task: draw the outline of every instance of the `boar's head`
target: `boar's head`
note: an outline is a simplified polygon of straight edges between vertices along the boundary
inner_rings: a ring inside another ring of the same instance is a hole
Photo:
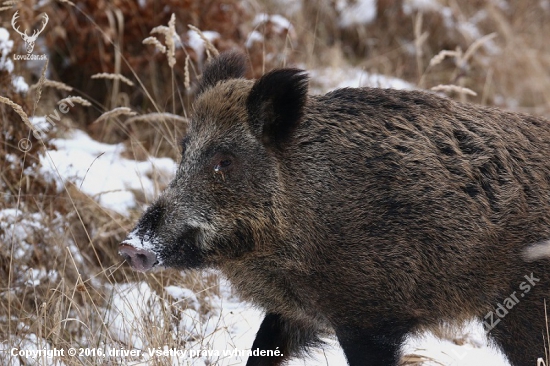
[[[133,230],[120,246],[120,253],[136,270],[145,271],[158,265],[183,269],[215,266],[222,261],[241,258],[248,255],[259,255],[262,250],[268,252],[269,245],[284,229],[284,164],[285,149],[292,140],[292,133],[303,116],[303,111],[307,98],[308,77],[302,70],[284,69],[272,71],[254,82],[243,78],[246,64],[245,56],[235,53],[227,53],[212,61],[204,70],[187,135],[182,142],[182,156],[175,177],[168,187],[146,211]]]

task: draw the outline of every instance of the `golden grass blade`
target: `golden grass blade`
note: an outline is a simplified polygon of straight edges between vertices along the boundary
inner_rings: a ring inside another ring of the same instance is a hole
[[[440,84],[431,88],[432,91],[453,92],[455,92],[459,94],[466,95],[477,96],[476,92],[468,88],[455,85],[444,85]]]
[[[36,110],[38,103],[39,102],[41,97],[42,91],[46,78],[45,79],[45,74],[47,70],[48,63],[48,59],[47,58],[41,71],[41,75],[36,88],[36,92],[35,96],[36,96],[33,108],[33,115]]]
[[[134,83],[130,80],[124,76],[120,74],[108,73],[99,73],[91,76],[92,79],[100,79],[117,80],[121,81],[125,83],[130,86],[134,86]]]
[[[71,96],[64,98],[59,101],[58,104],[67,103],[72,104],[76,103],[84,106],[87,107],[91,106],[91,104],[89,101],[82,98],[78,96]]]
[[[219,52],[210,41],[199,28],[189,24],[188,27],[192,30],[198,33],[198,34],[203,41],[207,50],[207,51],[211,52],[214,57],[215,57],[219,56]]]
[[[122,115],[133,116],[137,114],[137,113],[131,110],[130,108],[126,107],[118,107],[102,114],[99,118],[95,120],[92,124],[95,124],[110,118],[114,118]]]
[[[26,125],[34,132],[38,133],[38,131],[35,127],[30,121],[27,114],[23,111],[22,107],[14,102],[8,98],[0,96],[0,103],[3,103],[13,108],[13,109],[21,118]]]
[[[58,90],[65,91],[72,91],[73,89],[72,87],[64,83],[47,79],[45,79],[42,83],[42,88],[49,87],[54,88]],[[34,84],[29,87],[29,90],[32,90],[37,89],[40,85],[40,80],[38,83]]]
[[[128,124],[138,122],[150,122],[148,123],[157,122],[162,122],[168,119],[173,120],[179,121],[185,124],[189,124],[189,119],[181,116],[170,113],[165,112],[163,113],[152,113],[136,116],[128,119],[123,123]]]
[[[155,37],[151,37],[153,36],[145,38],[142,42],[144,44],[149,44],[154,45],[157,50],[158,51],[164,54],[166,53],[166,46],[165,46]]]

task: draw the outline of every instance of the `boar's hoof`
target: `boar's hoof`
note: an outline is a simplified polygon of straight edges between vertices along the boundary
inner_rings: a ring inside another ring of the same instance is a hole
[[[149,250],[143,249],[138,249],[132,246],[126,244],[122,244],[119,248],[119,253],[131,266],[135,270],[142,272],[144,272],[152,268],[157,262],[157,257],[155,253]]]

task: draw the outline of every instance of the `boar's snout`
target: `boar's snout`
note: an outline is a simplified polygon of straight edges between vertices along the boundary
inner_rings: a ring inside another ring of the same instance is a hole
[[[135,270],[142,272],[144,272],[152,268],[157,262],[157,257],[155,253],[149,250],[145,249],[139,249],[127,244],[121,244],[119,248],[119,253],[131,266]]]

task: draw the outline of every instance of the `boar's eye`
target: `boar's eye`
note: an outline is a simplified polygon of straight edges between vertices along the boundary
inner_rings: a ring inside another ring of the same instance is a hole
[[[224,152],[219,152],[214,155],[212,161],[212,165],[213,171],[215,175],[219,175],[225,182],[226,174],[228,173],[234,168],[235,164],[234,157],[232,154]]]
[[[230,159],[226,159],[224,160],[223,160],[219,162],[219,166],[222,168],[225,168],[229,166],[230,164],[231,166],[232,161]]]
[[[221,172],[226,171],[228,170],[230,165],[232,164],[232,160],[228,158],[225,158],[225,159],[218,161],[214,167],[214,171],[217,173]]]

